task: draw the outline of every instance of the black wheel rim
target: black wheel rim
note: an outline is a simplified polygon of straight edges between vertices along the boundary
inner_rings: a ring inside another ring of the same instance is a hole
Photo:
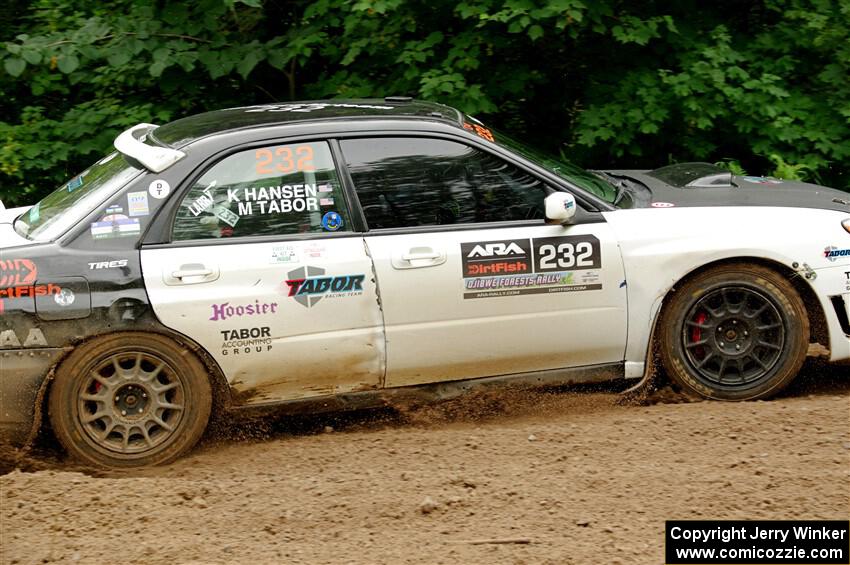
[[[686,315],[682,333],[682,339],[687,361],[696,376],[708,384],[725,388],[739,388],[753,385],[769,374],[781,357],[786,335],[785,323],[776,304],[767,296],[756,289],[743,286],[727,286],[709,292],[694,303]]]
[[[168,441],[178,428],[185,408],[185,394],[183,381],[180,376],[164,359],[153,353],[133,351],[113,354],[96,363],[82,382],[77,403],[79,423],[89,440],[100,448],[123,455],[147,453],[160,447]]]

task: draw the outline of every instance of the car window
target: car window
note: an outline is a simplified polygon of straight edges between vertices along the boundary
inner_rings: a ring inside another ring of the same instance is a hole
[[[544,219],[545,184],[535,177],[495,156],[466,145],[448,140],[424,138],[372,138],[341,141],[342,150],[370,229]]]
[[[98,161],[93,165],[58,188],[32,207],[15,222],[15,229],[19,234],[32,240],[45,241],[54,239],[77,224],[98,205],[141,172],[127,161],[118,152],[113,152]]]
[[[348,230],[350,223],[341,188],[330,150],[326,142],[271,145],[239,152],[226,157],[210,168],[194,184],[180,203],[173,228],[173,240],[179,240],[297,234],[315,232]]]

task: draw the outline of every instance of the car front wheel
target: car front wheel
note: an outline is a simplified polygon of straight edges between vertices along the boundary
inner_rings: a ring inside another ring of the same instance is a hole
[[[782,390],[798,373],[807,353],[809,337],[809,322],[804,303],[792,285],[777,272],[758,265],[742,264],[715,267],[700,274],[674,289],[665,306],[660,323],[660,349],[663,366],[673,381],[688,391],[709,398],[725,400],[748,400],[768,397]]]
[[[134,467],[168,463],[191,449],[204,432],[212,407],[212,391],[205,367],[196,356],[167,337],[156,334],[125,332],[96,338],[75,349],[59,366],[49,396],[49,418],[57,438],[73,457],[90,464],[109,467]]]

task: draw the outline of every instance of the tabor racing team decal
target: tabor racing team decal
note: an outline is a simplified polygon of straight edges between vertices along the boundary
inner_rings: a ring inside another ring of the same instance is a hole
[[[225,356],[229,355],[233,355],[257,353],[271,350],[273,346],[269,327],[256,327],[252,328],[245,328],[224,330],[220,332],[223,339],[221,346],[221,355]]]
[[[594,290],[600,290],[601,249],[599,239],[590,235],[461,243],[461,250],[465,299]]]
[[[834,246],[828,246],[824,248],[823,257],[827,259],[831,262],[835,262],[841,257],[850,257],[850,248],[846,249],[840,249]]]
[[[297,302],[306,307],[311,307],[324,298],[331,298],[360,295],[363,291],[362,285],[365,278],[365,274],[324,276],[325,270],[317,267],[307,266],[288,272],[289,279],[284,282],[288,288],[288,296],[294,298]]]

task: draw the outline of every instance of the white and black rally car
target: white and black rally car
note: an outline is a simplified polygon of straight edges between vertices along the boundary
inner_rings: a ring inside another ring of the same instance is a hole
[[[443,396],[478,385],[509,382],[546,384],[645,377],[656,350],[667,374],[684,389],[714,399],[739,400],[768,397],[793,380],[813,342],[834,361],[850,359],[850,196],[824,187],[760,177],[735,177],[708,164],[673,165],[652,171],[584,171],[506,137],[449,107],[397,98],[380,100],[312,102],[245,107],[202,114],[159,126],[138,124],[115,139],[116,150],[31,207],[0,211],[0,425],[21,442],[46,420],[70,454],[91,464],[118,466],[164,463],[188,451],[202,434],[212,412],[276,404],[316,411],[375,405],[404,394]]]

